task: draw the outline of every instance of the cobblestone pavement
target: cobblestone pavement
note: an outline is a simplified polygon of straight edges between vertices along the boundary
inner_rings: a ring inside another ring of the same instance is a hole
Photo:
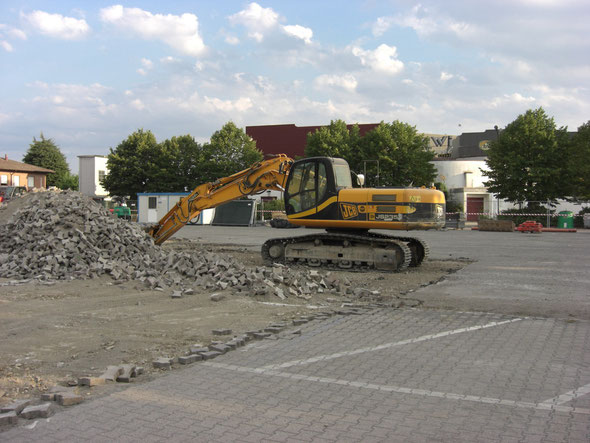
[[[95,399],[24,427],[14,428],[0,435],[0,440],[13,442],[46,441],[142,441],[297,442],[301,441],[476,442],[588,442],[590,436],[590,322],[463,312],[377,309],[360,315],[336,315],[324,320],[315,320],[300,327],[301,335],[286,330],[279,339],[256,342],[215,359],[178,369],[151,382],[131,387],[106,397]]]

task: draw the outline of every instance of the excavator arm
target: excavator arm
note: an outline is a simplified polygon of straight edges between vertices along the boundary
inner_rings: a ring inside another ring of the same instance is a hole
[[[257,194],[267,190],[278,190],[283,191],[293,160],[282,153],[274,157],[255,164],[249,168],[227,177],[209,183],[203,184],[194,189],[189,195],[181,199],[157,224],[148,229],[149,234],[153,237],[156,244],[161,244],[205,209],[214,208],[227,202],[232,201],[244,196]]]

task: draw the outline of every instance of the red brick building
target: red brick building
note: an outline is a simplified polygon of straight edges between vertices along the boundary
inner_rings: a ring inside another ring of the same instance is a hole
[[[265,154],[285,154],[292,158],[303,157],[307,141],[307,134],[315,131],[325,125],[299,127],[294,124],[285,124],[281,125],[246,126],[246,134],[256,141],[257,148]],[[361,137],[379,125],[377,122],[372,124],[358,124]],[[346,125],[350,130],[353,125]]]

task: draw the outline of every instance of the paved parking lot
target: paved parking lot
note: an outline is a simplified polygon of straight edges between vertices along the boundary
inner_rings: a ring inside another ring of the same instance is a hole
[[[179,369],[157,379],[75,407],[44,420],[0,434],[0,441],[256,441],[289,442],[304,441],[485,442],[586,442],[590,440],[590,322],[584,317],[588,304],[588,256],[590,235],[580,233],[575,237],[536,236],[495,237],[488,233],[454,232],[441,238],[442,233],[420,233],[429,237],[434,257],[463,256],[476,261],[447,282],[419,290],[416,295],[433,303],[442,299],[452,309],[375,309],[359,315],[337,315],[300,326],[301,334],[284,333],[281,339],[256,342],[215,359]],[[458,309],[458,304],[470,302],[486,308],[484,313]],[[518,312],[510,312],[512,297],[520,297]],[[567,309],[555,310],[560,300],[567,304]],[[493,303],[497,297],[498,312],[494,312]],[[540,310],[545,316],[529,315]]]
[[[470,441],[550,441],[587,442],[590,434],[590,356],[589,352],[590,326],[587,322],[529,318],[479,313],[379,309],[362,315],[336,316],[302,326],[301,335],[285,334],[285,338],[257,342],[213,360],[175,371],[152,382],[86,403],[38,423],[34,429],[14,429],[1,436],[8,441],[249,441]]]

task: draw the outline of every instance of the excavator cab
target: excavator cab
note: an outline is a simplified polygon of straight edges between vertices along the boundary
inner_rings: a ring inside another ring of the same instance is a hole
[[[337,205],[331,204],[336,202],[339,189],[352,188],[352,178],[350,169],[348,164],[344,159],[323,157],[315,157],[296,161],[291,167],[284,194],[286,214],[289,218],[306,219],[314,219],[318,218],[334,220],[338,218]]]

